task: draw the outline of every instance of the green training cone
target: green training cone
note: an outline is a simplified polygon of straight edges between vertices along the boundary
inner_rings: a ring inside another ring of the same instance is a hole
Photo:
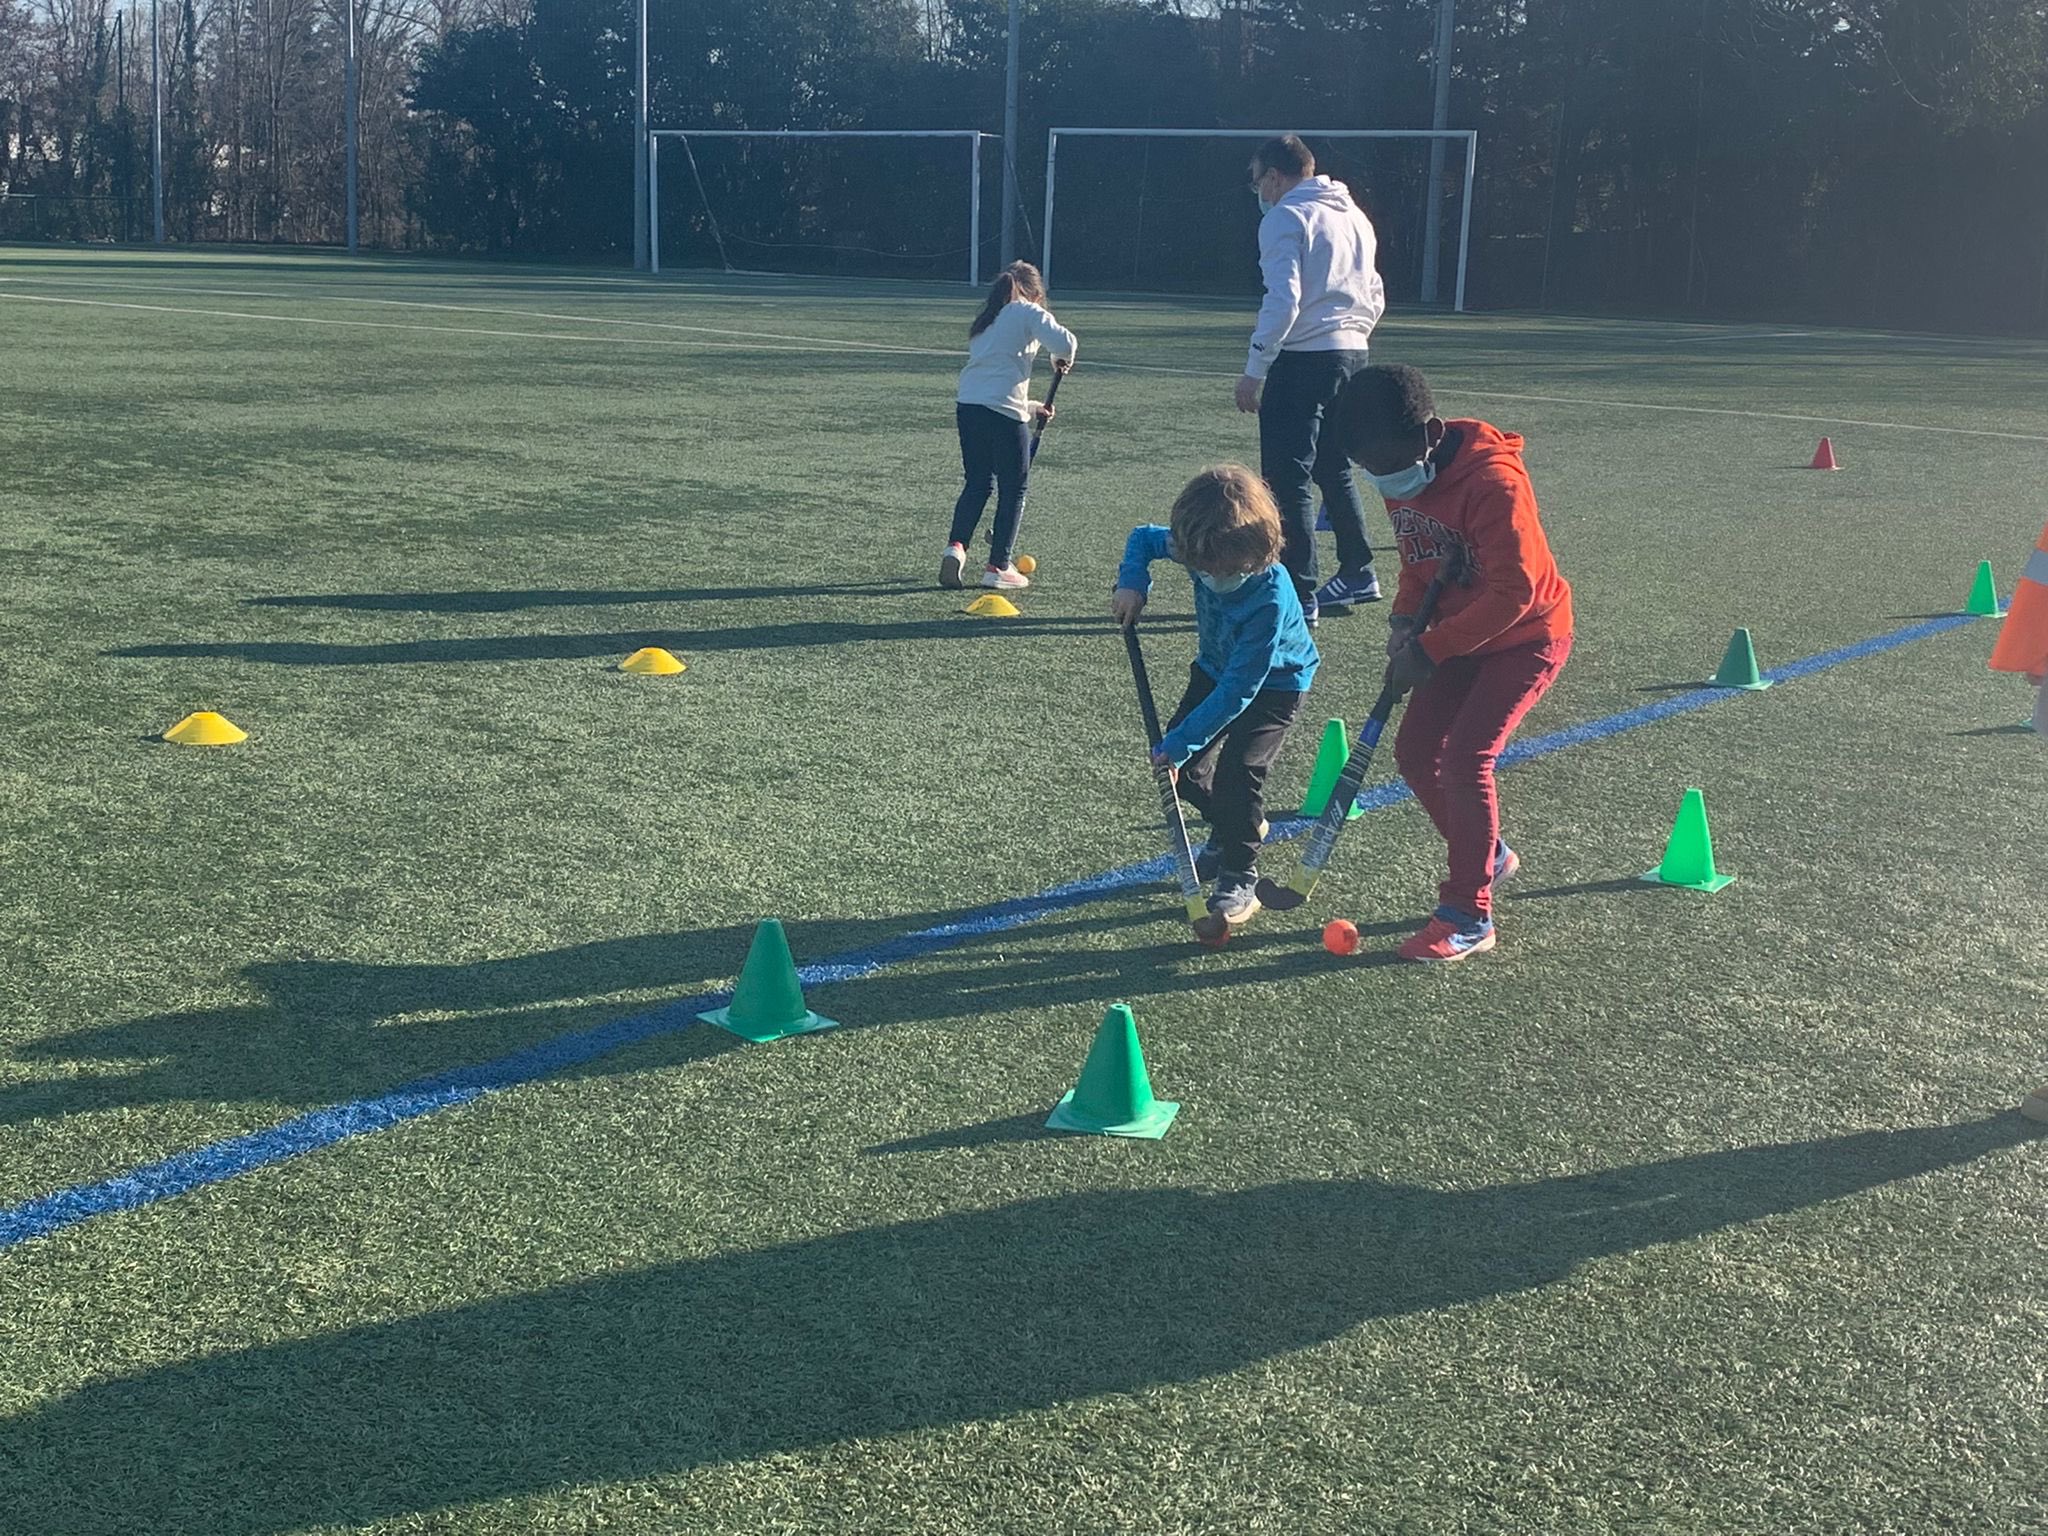
[[[783,927],[778,919],[767,919],[759,923],[734,992],[732,1005],[701,1015],[705,1021],[748,1040],[763,1043],[791,1035],[833,1027],[836,1022],[808,1010]]]
[[[2002,617],[2005,611],[1998,598],[1991,564],[1989,560],[1983,560],[1978,567],[1964,612],[1972,616],[1989,617]]]
[[[1311,820],[1321,816],[1348,761],[1350,751],[1347,727],[1342,719],[1333,719],[1327,722],[1300,815]],[[1347,819],[1354,819],[1364,812],[1355,802],[1347,814]]]
[[[1661,865],[1640,877],[1647,881],[1709,892],[1718,891],[1730,883],[1735,877],[1717,872],[1703,794],[1699,788],[1688,788],[1685,793]]]
[[[1132,1012],[1128,1005],[1117,1004],[1106,1012],[1085,1062],[1078,1085],[1061,1100],[1046,1122],[1047,1128],[1086,1133],[1148,1139],[1161,1139],[1177,1114],[1179,1104],[1155,1100]]]
[[[1731,639],[1718,672],[1709,680],[1711,686],[1758,691],[1770,688],[1773,683],[1761,676],[1755,654],[1751,634],[1747,628],[1738,628]]]

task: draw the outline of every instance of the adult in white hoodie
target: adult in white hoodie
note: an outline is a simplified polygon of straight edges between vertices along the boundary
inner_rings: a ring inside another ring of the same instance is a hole
[[[1285,537],[1283,558],[1312,625],[1321,606],[1336,610],[1380,599],[1362,502],[1348,462],[1323,423],[1344,382],[1368,363],[1368,338],[1385,309],[1384,289],[1376,267],[1376,234],[1342,183],[1316,174],[1313,154],[1298,137],[1288,134],[1262,144],[1250,165],[1253,191],[1265,211],[1259,229],[1260,261],[1266,291],[1236,395],[1238,409],[1259,415],[1262,474],[1279,505]],[[1339,572],[1319,590],[1315,535],[1315,492],[1321,490],[1338,546]]]

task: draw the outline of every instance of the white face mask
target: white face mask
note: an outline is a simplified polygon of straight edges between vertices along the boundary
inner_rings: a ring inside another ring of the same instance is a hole
[[[1390,475],[1377,475],[1360,467],[1360,472],[1386,500],[1393,501],[1415,496],[1432,483],[1436,475],[1436,464],[1426,457],[1416,463]]]
[[[1223,576],[1198,571],[1194,573],[1197,580],[1211,591],[1219,595],[1226,595],[1239,589],[1248,581],[1250,573],[1238,573],[1233,575]]]

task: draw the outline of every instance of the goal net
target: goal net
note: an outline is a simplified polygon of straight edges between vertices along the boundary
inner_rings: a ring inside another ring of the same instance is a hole
[[[1048,132],[1040,264],[1047,281],[1073,288],[1229,293],[1256,293],[1260,286],[1257,258],[1258,208],[1249,189],[1248,162],[1260,142],[1287,130],[1060,128]],[[1317,159],[1317,171],[1344,183],[1376,227],[1380,271],[1392,302],[1464,305],[1477,134],[1469,130],[1300,130]],[[1432,147],[1441,167],[1431,186]]]
[[[994,270],[997,235],[988,230],[1000,208],[1000,138],[972,130],[889,131],[877,130],[656,130],[649,135],[650,266],[709,267],[730,271],[957,280],[978,283]]]

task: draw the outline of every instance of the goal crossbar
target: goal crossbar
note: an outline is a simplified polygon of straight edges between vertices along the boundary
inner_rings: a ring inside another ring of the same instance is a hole
[[[1052,127],[1048,131],[1040,274],[1049,292],[1052,284],[1052,247],[1058,141],[1063,137],[1081,137],[1255,139],[1263,141],[1290,133],[1305,139],[1397,139],[1462,143],[1465,149],[1454,310],[1464,312],[1477,141],[1477,130],[1345,129],[1341,130],[1099,127]]]
[[[825,130],[649,129],[647,159],[650,273],[659,275],[658,148],[660,139],[949,139],[968,141],[970,167],[969,220],[969,284],[979,286],[981,269],[981,180],[983,141],[1000,142],[1000,136],[971,129],[929,130]]]

